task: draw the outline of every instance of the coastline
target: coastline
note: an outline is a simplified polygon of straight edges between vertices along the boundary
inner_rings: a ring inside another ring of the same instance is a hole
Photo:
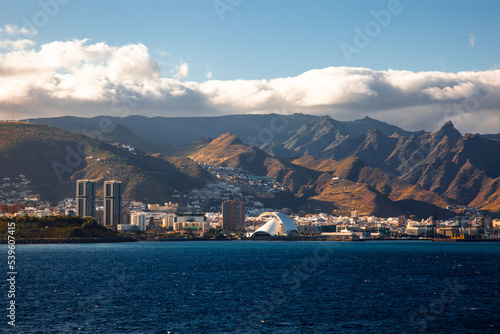
[[[16,244],[60,244],[83,243],[106,243],[129,242],[137,242],[137,240],[131,238],[121,237],[116,237],[114,238],[15,238]],[[0,244],[7,244],[7,239],[1,239]]]
[[[471,242],[500,242],[500,239],[432,239],[433,242],[450,242],[454,243]]]
[[[20,238],[16,239],[16,244],[64,244],[87,243],[111,243],[134,242],[188,242],[213,241],[211,242],[221,241],[282,241],[292,242],[297,241],[350,242],[386,241],[399,241],[403,242],[408,241],[426,241],[452,243],[475,242],[500,242],[500,239],[415,239],[355,239],[351,240],[341,239],[334,239],[326,237],[276,237],[254,238],[228,239],[216,238],[170,238],[148,239],[140,240],[128,237],[113,237],[111,238]],[[0,239],[0,244],[7,244],[7,239]]]

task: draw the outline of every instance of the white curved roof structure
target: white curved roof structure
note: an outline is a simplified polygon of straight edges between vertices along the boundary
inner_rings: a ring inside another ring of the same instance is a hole
[[[297,227],[290,217],[282,213],[276,212],[265,212],[258,217],[258,219],[265,217],[271,217],[272,219],[270,220],[254,232],[251,236],[281,236],[285,235],[288,236],[299,236],[298,228]]]

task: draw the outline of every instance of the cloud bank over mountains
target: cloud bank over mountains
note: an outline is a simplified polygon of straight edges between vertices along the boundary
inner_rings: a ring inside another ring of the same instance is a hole
[[[56,41],[38,46],[29,39],[16,39],[2,38],[0,42],[0,119],[11,119],[14,104],[15,119],[69,115],[92,117],[98,115],[125,116],[138,114],[148,116],[195,116],[246,113],[293,113],[326,114],[338,120],[350,120],[370,116],[412,130],[432,130],[445,121],[452,120],[461,132],[500,133],[500,69],[477,72],[471,71],[455,73],[443,72],[415,72],[396,70],[379,71],[366,68],[332,67],[311,70],[294,77],[265,80],[215,80],[211,78],[204,82],[187,81],[189,74],[189,65],[183,62],[165,77],[151,57],[148,48],[142,44],[111,46],[104,42],[94,44],[89,40]]]

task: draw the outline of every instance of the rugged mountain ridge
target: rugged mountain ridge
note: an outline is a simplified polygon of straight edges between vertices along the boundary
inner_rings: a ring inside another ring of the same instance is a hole
[[[104,132],[116,125],[121,125],[129,129],[137,135],[153,143],[178,146],[190,143],[202,137],[218,138],[223,133],[231,132],[247,144],[257,146],[261,148],[266,145],[283,144],[288,141],[303,127],[317,129],[319,137],[325,130],[321,128],[321,124],[347,132],[353,136],[365,134],[372,129],[377,129],[389,137],[394,134],[411,136],[412,132],[405,131],[395,126],[367,117],[361,120],[345,122],[337,121],[328,116],[318,116],[296,113],[294,114],[256,114],[234,115],[207,117],[154,117],[150,118],[142,116],[114,117],[110,116],[100,116],[89,118],[67,116],[63,117],[30,119],[30,122],[54,126],[71,132],[86,131],[92,129]]]
[[[375,214],[380,215],[380,211],[389,210],[391,212],[399,212],[399,214],[407,214],[410,212],[419,216],[423,217],[431,215],[445,216],[449,214],[447,207],[457,203],[450,199],[424,189],[420,186],[407,183],[394,176],[389,175],[379,168],[367,166],[361,159],[353,156],[347,158],[341,161],[336,161],[329,159],[315,159],[311,156],[305,156],[293,161],[296,165],[307,166],[315,170],[326,172],[331,176],[331,180],[327,182],[327,186],[323,188],[321,194],[324,196],[326,188],[328,192],[335,192],[333,189],[345,186],[347,181],[360,185],[366,185],[365,192],[372,196],[367,196],[362,200],[356,202],[357,208],[364,208],[366,214]],[[380,201],[381,195],[386,197],[385,203],[386,207],[377,206],[377,203],[370,203],[369,198],[371,197]],[[316,183],[322,184],[325,181],[320,178]]]
[[[323,172],[334,173],[327,166],[342,162],[342,164],[353,163],[352,168],[345,168],[343,173],[353,174],[344,180],[365,184],[398,204],[404,210],[430,204],[426,212],[439,210],[451,203],[473,206],[486,211],[499,214],[500,141],[492,139],[495,135],[461,134],[449,121],[433,132],[409,132],[392,125],[369,118],[348,122],[339,122],[327,116],[316,116],[300,114],[286,115],[236,115],[216,117],[174,118],[132,116],[121,119],[100,117],[90,119],[62,118],[34,121],[49,123],[75,131],[96,128],[106,120],[115,125],[115,133],[106,134],[107,139],[123,142],[127,141],[148,153],[158,153],[167,157],[181,156],[189,157],[197,161],[243,168],[257,174],[275,177],[297,195],[302,186],[312,187]],[[309,156],[311,166],[302,164],[300,159]],[[382,178],[390,178],[392,187],[388,191],[386,183]],[[188,145],[185,140],[192,140],[205,137]],[[216,139],[211,141],[206,135]]]
[[[491,204],[496,202],[500,194],[499,182],[500,178],[500,142],[486,139],[478,135],[468,134],[455,141],[446,138],[438,145],[423,159],[402,175],[401,179],[410,183],[419,185],[424,188],[452,199],[462,204],[493,212],[500,212],[500,207],[495,207]]]
[[[456,202],[426,190],[418,186],[409,184],[389,175],[380,169],[367,166],[360,158],[352,156],[340,161],[335,161],[331,159],[319,159],[306,155],[292,161],[274,158],[258,148],[244,144],[239,138],[229,132],[215,139],[208,145],[190,154],[190,158],[198,162],[244,169],[253,173],[272,177],[277,179],[281,183],[300,200],[296,209],[304,209],[307,213],[319,209],[346,215],[352,210],[357,209],[363,214],[383,216],[394,215],[406,215],[413,213],[423,217],[438,214],[443,217],[450,214],[445,207]]]
[[[268,176],[276,179],[292,192],[296,192],[304,184],[308,184],[318,177],[319,173],[273,157],[256,147],[244,144],[238,137],[230,133],[226,133],[215,139],[208,145],[188,155],[190,158],[197,162],[243,169],[258,175]]]

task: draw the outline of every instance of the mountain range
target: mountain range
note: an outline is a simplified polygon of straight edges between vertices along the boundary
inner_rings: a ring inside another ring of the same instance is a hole
[[[50,140],[38,142],[59,159],[66,159],[65,144],[76,148],[81,141],[98,143],[92,149],[100,154],[85,154],[85,164],[65,176],[64,182],[84,177],[101,178],[108,175],[127,180],[128,197],[135,196],[137,200],[167,199],[176,192],[183,192],[212,181],[211,176],[196,163],[203,163],[240,168],[255,174],[273,177],[284,185],[293,199],[289,204],[295,210],[304,209],[307,213],[322,210],[345,213],[357,208],[361,213],[387,216],[415,214],[420,217],[454,215],[448,208],[458,205],[468,205],[495,215],[500,214],[500,142],[497,135],[461,134],[449,121],[433,132],[412,132],[368,117],[350,122],[340,122],[329,117],[300,114],[286,115],[269,114],[265,115],[236,115],[216,117],[173,118],[132,116],[124,118],[103,116],[92,118],[66,117],[30,120],[30,122],[47,125],[37,128],[48,137],[53,136]],[[21,158],[30,147],[20,127],[37,127],[23,123],[4,123],[0,133],[0,151],[8,161],[18,161],[15,166],[26,165]],[[15,136],[22,146],[15,150],[4,138],[10,132],[19,132]],[[117,143],[133,146],[137,151],[136,156],[116,147]],[[104,161],[95,162],[97,156],[105,157]],[[7,175],[4,167],[0,171],[0,175]],[[139,181],[136,175],[143,175]]]
[[[128,149],[112,145],[107,142],[50,126],[24,123],[0,123],[0,176],[12,178],[22,173],[32,182],[31,189],[41,195],[43,200],[56,201],[69,197],[74,197],[76,179],[97,179],[98,194],[101,198],[104,181],[116,179],[124,182],[124,198],[156,203],[171,200],[173,195],[188,191],[195,187],[201,187],[208,181],[213,179],[212,175],[190,159],[181,157],[166,158],[147,154],[139,151],[133,153]]]

